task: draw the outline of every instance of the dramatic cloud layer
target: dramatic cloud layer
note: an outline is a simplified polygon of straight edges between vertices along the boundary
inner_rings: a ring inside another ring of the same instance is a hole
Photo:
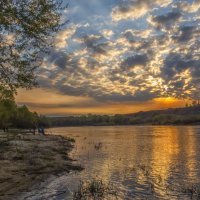
[[[188,98],[200,98],[199,87],[200,89],[200,0],[195,0],[112,0],[108,1],[106,0],[74,0],[69,3],[68,12],[64,13],[64,18],[66,14],[70,21],[65,30],[59,33],[55,40],[55,47],[51,52],[48,58],[45,59],[43,66],[38,73],[40,85],[44,88],[51,88],[65,95],[89,97],[101,102],[106,101],[114,102],[135,101],[147,101],[156,98],[165,97]]]

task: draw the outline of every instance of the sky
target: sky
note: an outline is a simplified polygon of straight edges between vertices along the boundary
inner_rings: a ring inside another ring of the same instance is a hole
[[[156,109],[164,109],[170,107],[179,107],[184,106],[188,99],[199,99],[200,77],[200,0],[68,0],[69,6],[67,10],[63,11],[63,20],[70,19],[65,28],[55,36],[55,47],[51,49],[49,56],[45,57],[42,65],[37,72],[40,87],[29,91],[20,89],[16,98],[18,104],[26,104],[33,110],[43,114],[54,115],[79,114],[93,113],[98,114],[105,114],[128,113]]]

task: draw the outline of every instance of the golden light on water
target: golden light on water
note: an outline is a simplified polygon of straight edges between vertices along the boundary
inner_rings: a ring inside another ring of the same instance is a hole
[[[187,145],[185,146],[184,153],[187,157],[186,167],[187,169],[187,173],[189,177],[193,177],[193,181],[197,182],[198,181],[198,177],[197,170],[198,169],[197,160],[194,158],[198,156],[197,143],[196,137],[194,132],[192,128],[193,127],[188,127],[187,130],[188,133],[187,138],[183,138],[187,141],[186,143]]]
[[[75,151],[71,153],[73,157],[78,156],[80,161],[84,160],[85,168],[84,173],[80,174],[81,179],[87,178],[99,178],[104,181],[116,183],[119,191],[123,191],[128,188],[129,191],[134,190],[142,190],[149,187],[149,183],[154,184],[154,190],[159,197],[165,197],[166,193],[166,188],[177,184],[184,185],[190,184],[198,182],[198,175],[197,171],[198,156],[197,135],[198,128],[181,126],[177,127],[171,126],[134,126],[124,127],[85,127],[67,128],[66,130],[68,135],[76,138],[76,142]],[[95,149],[95,145],[100,142],[103,146],[99,149]],[[59,133],[59,127],[53,131]],[[65,128],[62,133],[66,133]]]
[[[171,172],[176,164],[176,161],[178,157],[180,149],[179,142],[179,130],[176,129],[178,128],[172,127],[166,127],[168,128],[162,127],[153,127],[153,133],[152,138],[153,136],[152,143],[152,159],[153,161],[151,167],[152,173],[155,174],[155,180],[161,189],[155,191],[158,193],[162,196],[165,196],[166,190],[166,185],[167,181],[170,177]]]

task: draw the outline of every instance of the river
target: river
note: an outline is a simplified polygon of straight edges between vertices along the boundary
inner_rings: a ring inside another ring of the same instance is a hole
[[[189,189],[194,188],[197,190],[200,185],[200,126],[121,126],[99,127],[76,127],[54,128],[48,130],[49,133],[75,138],[75,145],[71,155],[72,158],[77,160],[76,162],[86,168],[81,172],[61,176],[45,187],[46,194],[43,190],[43,196],[62,191],[67,188],[69,192],[57,196],[55,199],[71,199],[73,191],[75,191],[81,181],[96,180],[101,180],[107,184],[112,184],[117,191],[118,199],[190,199]]]

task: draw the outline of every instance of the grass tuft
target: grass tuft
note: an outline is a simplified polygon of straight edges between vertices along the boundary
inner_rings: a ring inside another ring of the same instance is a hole
[[[81,181],[78,187],[77,191],[74,192],[73,196],[73,200],[84,200],[88,199],[95,200],[102,200],[106,198],[106,197],[108,198],[112,196],[113,198],[114,196],[116,200],[117,198],[117,191],[112,184],[107,184],[105,183],[101,180],[93,180],[91,181],[83,182]]]

